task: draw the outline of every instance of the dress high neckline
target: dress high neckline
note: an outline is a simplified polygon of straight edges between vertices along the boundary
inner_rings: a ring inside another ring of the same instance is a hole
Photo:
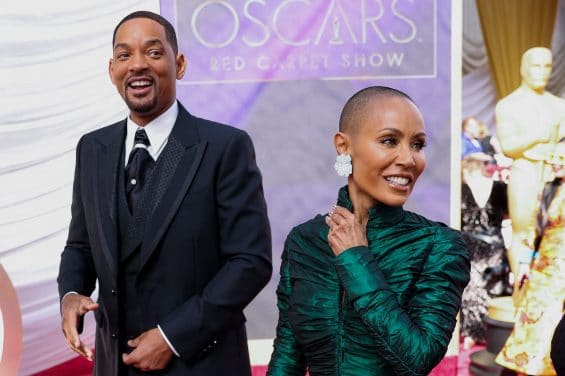
[[[402,207],[392,207],[381,203],[378,203],[369,209],[369,218],[367,226],[372,227],[380,226],[384,224],[391,225],[397,223],[403,219],[405,212]],[[341,206],[353,212],[353,206],[348,191],[347,185],[339,190],[337,205]]]

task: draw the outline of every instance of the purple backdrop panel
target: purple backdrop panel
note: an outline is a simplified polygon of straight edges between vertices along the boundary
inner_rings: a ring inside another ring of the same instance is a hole
[[[183,79],[182,84],[272,81],[304,79],[335,79],[405,77],[434,77],[436,72],[437,19],[436,15],[436,0],[405,1],[347,0],[291,0],[275,1],[249,0],[245,1],[175,1],[172,15],[178,32],[180,49],[199,57],[192,65],[192,73]]]
[[[291,228],[320,213],[327,213],[335,202],[338,188],[346,183],[345,179],[337,177],[333,169],[335,154],[333,139],[342,107],[350,96],[363,87],[374,85],[392,86],[408,93],[421,108],[425,120],[429,146],[426,150],[427,167],[406,207],[435,220],[448,222],[450,199],[450,82],[451,2],[447,0],[229,0],[203,1],[161,0],[161,13],[174,24],[178,32],[180,50],[187,56],[189,63],[187,74],[178,86],[177,96],[193,114],[245,129],[252,137],[256,150],[257,161],[262,172],[273,237],[274,274],[271,282],[247,309],[249,338],[273,338],[277,318],[275,290],[279,279],[278,270],[284,240]]]

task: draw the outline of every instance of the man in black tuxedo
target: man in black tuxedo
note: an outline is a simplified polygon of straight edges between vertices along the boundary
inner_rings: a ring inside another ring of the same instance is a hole
[[[113,54],[109,64],[109,75],[131,112],[127,119],[87,134],[78,142],[73,194],[72,215],[67,242],[62,255],[58,279],[64,335],[73,350],[89,359],[95,358],[95,374],[101,376],[146,374],[173,375],[251,375],[243,310],[269,280],[272,271],[270,231],[260,175],[249,136],[244,131],[191,116],[176,99],[176,81],[185,74],[186,60],[178,50],[175,32],[171,24],[159,15],[149,12],[135,12],[124,18],[114,29]],[[97,323],[95,355],[80,339],[83,315],[92,310]],[[89,297],[98,281],[100,298],[96,303]]]

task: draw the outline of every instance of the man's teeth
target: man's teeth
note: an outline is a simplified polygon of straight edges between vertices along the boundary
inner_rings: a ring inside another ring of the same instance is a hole
[[[402,185],[406,185],[409,183],[409,179],[405,177],[399,177],[394,176],[390,177],[387,177],[386,180],[395,184]]]
[[[135,81],[130,83],[130,86],[135,87],[147,86],[151,84],[149,81],[145,81],[145,80],[143,81]]]

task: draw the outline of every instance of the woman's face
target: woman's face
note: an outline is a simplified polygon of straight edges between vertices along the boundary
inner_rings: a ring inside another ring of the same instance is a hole
[[[565,142],[561,142],[556,145],[556,146],[553,153],[553,159],[559,159],[561,163],[554,163],[552,165],[553,170],[556,178],[564,179],[565,177],[565,167],[562,163],[565,163]]]
[[[416,181],[425,168],[425,158],[423,149],[426,142],[426,137],[422,115],[415,105],[407,99],[399,97],[373,99],[367,106],[366,116],[362,116],[356,132],[351,135],[349,152],[352,158],[353,172],[348,183],[354,185],[358,192],[368,195],[372,200],[391,206],[403,206],[412,191]]]

